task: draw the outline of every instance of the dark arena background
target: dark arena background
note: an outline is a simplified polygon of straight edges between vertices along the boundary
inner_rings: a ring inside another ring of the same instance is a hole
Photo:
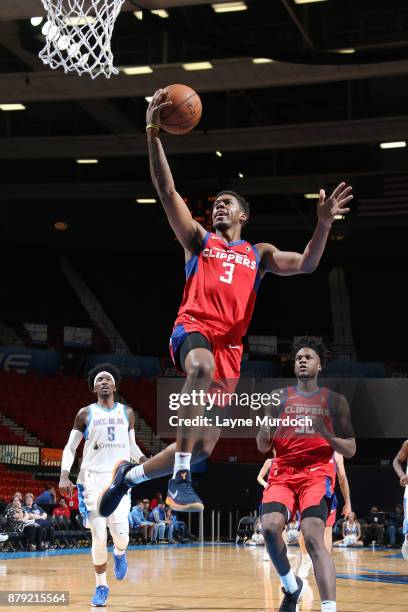
[[[401,555],[402,521],[393,529],[393,514],[405,495],[391,464],[408,435],[408,373],[406,296],[408,216],[408,4],[403,0],[254,0],[218,3],[224,10],[207,0],[126,0],[116,22],[111,43],[118,76],[91,78],[48,68],[37,56],[44,43],[45,11],[41,0],[0,0],[0,512],[0,532],[9,536],[0,546],[0,605],[7,605],[7,592],[69,592],[70,610],[87,610],[94,587],[90,531],[84,528],[75,501],[71,503],[69,520],[51,516],[61,497],[58,488],[62,453],[78,410],[94,402],[86,381],[88,370],[97,363],[114,363],[122,375],[119,400],[135,409],[136,440],[148,458],[171,442],[157,434],[157,379],[176,375],[167,347],[185,284],[184,254],[172,231],[150,179],[145,130],[148,101],[157,89],[173,83],[187,84],[199,94],[204,109],[201,121],[190,134],[161,136],[175,183],[195,218],[210,231],[212,205],[220,189],[241,193],[251,204],[251,218],[242,236],[250,243],[271,242],[282,250],[302,252],[316,226],[317,197],[322,187],[328,194],[343,179],[354,188],[350,214],[334,222],[321,263],[314,273],[290,277],[268,274],[261,284],[250,328],[244,340],[243,376],[255,379],[293,377],[288,357],[294,337],[309,335],[324,340],[330,358],[322,377],[400,385],[405,414],[397,433],[366,433],[360,422],[355,457],[345,461],[353,510],[362,526],[363,548],[334,550],[337,573],[337,611],[352,612],[363,610],[401,612],[408,609],[408,565]],[[191,476],[205,507],[203,516],[181,514],[190,536],[186,542],[161,547],[140,544],[140,531],[131,529],[127,583],[116,583],[108,559],[111,610],[170,610],[174,611],[279,610],[280,584],[271,562],[264,562],[259,548],[242,544],[258,514],[263,491],[256,478],[266,457],[258,452],[255,439],[223,437],[209,459],[197,465]],[[4,513],[15,492],[38,494],[54,486],[56,499],[42,505],[55,532],[49,550],[28,550],[23,534],[11,530]],[[132,502],[167,492],[167,477],[143,483],[132,490]],[[321,610],[318,590],[311,570],[308,595],[299,602],[299,610]],[[333,541],[341,539],[342,495],[337,491],[339,503]],[[383,529],[371,530],[368,515],[375,506]],[[381,405],[385,415],[394,408],[391,390]],[[291,565],[299,564],[299,548],[289,546]],[[81,445],[71,473],[74,483],[80,466]],[[352,406],[358,422],[359,409],[369,416],[369,406]],[[37,602],[31,609],[52,610]],[[199,69],[186,64],[208,62]]]

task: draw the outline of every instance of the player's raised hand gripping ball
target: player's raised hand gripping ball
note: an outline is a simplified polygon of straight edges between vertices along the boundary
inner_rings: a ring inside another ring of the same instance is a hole
[[[148,125],[155,125],[161,127],[166,131],[173,134],[183,134],[189,132],[197,125],[200,120],[202,112],[202,106],[200,98],[194,90],[187,86],[180,84],[175,84],[160,90],[156,91],[148,107],[146,119]]]

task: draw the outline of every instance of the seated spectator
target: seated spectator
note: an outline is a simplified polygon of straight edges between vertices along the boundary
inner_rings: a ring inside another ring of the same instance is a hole
[[[74,486],[73,490],[73,494],[71,497],[65,496],[66,503],[70,511],[70,516],[67,518],[73,519],[78,513],[79,504],[78,495],[78,491],[76,486]]]
[[[27,551],[44,550],[42,546],[43,536],[43,530],[41,526],[37,524],[34,520],[29,518],[28,513],[24,510],[17,495],[8,506],[5,515],[7,522],[7,527],[9,531],[18,532],[23,532],[25,537],[26,545]]]
[[[286,527],[286,541],[288,545],[295,545],[299,543],[300,531],[300,525],[298,520],[294,519],[292,519],[288,524]]]
[[[244,543],[250,545],[255,546],[260,545],[264,545],[264,538],[262,532],[262,528],[260,519],[258,518],[254,526],[254,531],[250,539]]]
[[[360,523],[356,520],[356,516],[354,512],[350,512],[347,519],[343,521],[342,531],[343,539],[340,540],[334,543],[333,546],[340,547],[359,547],[364,545],[361,536],[361,528]]]
[[[157,531],[159,540],[158,544],[172,543],[176,543],[173,539],[173,522],[166,517],[166,507],[164,502],[160,502],[157,507],[152,510],[150,517],[153,522],[157,525]],[[167,537],[167,540],[164,538]]]
[[[397,535],[403,537],[403,532],[404,512],[402,507],[399,503],[395,508],[394,512],[390,513],[389,518],[387,522],[386,529],[386,533],[388,541],[389,546],[395,546],[396,544]]]
[[[44,531],[45,543],[44,541],[45,548],[54,549],[54,545],[55,535],[54,529],[48,519],[47,514],[38,504],[34,504],[34,497],[32,493],[27,493],[25,496],[25,503],[23,507],[26,512],[27,512],[30,519],[34,519],[36,523],[42,527]]]
[[[151,510],[150,505],[150,500],[146,498],[144,498],[143,501],[143,511],[145,519],[145,520],[149,520]]]
[[[160,492],[156,492],[152,500],[150,502],[150,507],[151,511],[155,509],[159,504],[164,503],[163,500],[162,494]]]
[[[44,504],[49,505],[56,504],[56,496],[55,489],[53,486],[49,486],[47,490],[43,491],[34,501],[35,504],[39,504],[40,505]]]
[[[59,506],[54,509],[51,516],[56,517],[65,516],[69,521],[70,517],[70,509],[69,509],[66,501],[65,498],[61,498],[59,504]]]
[[[138,500],[133,508],[129,514],[129,522],[131,527],[135,529],[138,528],[141,530],[143,543],[146,544],[148,540],[152,541],[157,539],[157,529],[156,524],[152,521],[146,521],[144,513],[144,505],[142,500]]]
[[[8,503],[4,509],[3,513],[5,515],[7,511],[12,504],[15,498],[18,498],[21,503],[23,502],[23,497],[21,493],[22,492],[16,491],[13,495],[11,499],[11,502]]]
[[[366,537],[369,543],[376,542],[377,545],[382,546],[384,537],[384,532],[385,524],[384,513],[379,511],[378,507],[373,506],[367,516],[366,521],[367,525],[366,532]]]
[[[166,510],[166,517],[172,521],[173,527],[173,532],[179,541],[184,543],[189,541],[187,524],[183,521],[178,520],[177,514],[173,513],[172,509],[168,507]]]

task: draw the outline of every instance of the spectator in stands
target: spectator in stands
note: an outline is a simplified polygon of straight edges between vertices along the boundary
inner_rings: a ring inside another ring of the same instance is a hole
[[[384,513],[380,512],[377,506],[373,506],[370,511],[366,519],[367,527],[366,532],[366,536],[369,542],[375,541],[380,547],[383,544],[385,524]]]
[[[69,497],[65,496],[66,503],[70,511],[70,515],[69,517],[72,521],[78,514],[79,503],[78,496],[78,491],[76,486],[74,484],[73,489],[73,493],[71,497]]]
[[[143,511],[145,520],[149,520],[150,516],[151,509],[150,507],[150,503],[149,499],[145,498],[143,500]]]
[[[28,551],[43,550],[42,544],[43,538],[43,530],[41,526],[36,524],[34,520],[29,518],[28,513],[24,510],[17,495],[8,506],[5,515],[7,522],[7,530],[15,532],[23,532],[26,540],[26,547]]]
[[[365,545],[361,537],[361,528],[360,523],[356,520],[356,516],[354,512],[350,512],[348,516],[344,521],[342,527],[342,531],[343,539],[335,542],[333,546],[340,547],[359,547]]]
[[[54,486],[50,486],[46,489],[48,490],[43,491],[34,501],[35,504],[48,504],[46,505],[56,504],[56,495]]]
[[[286,527],[286,541],[288,545],[295,545],[299,543],[300,531],[300,524],[298,520],[294,519],[289,522],[289,523]]]
[[[30,519],[34,519],[36,523],[42,527],[44,531],[45,543],[44,541],[45,548],[54,549],[55,532],[48,518],[47,514],[39,505],[34,503],[34,495],[31,493],[27,493],[25,496],[25,502],[23,508],[27,512]]]
[[[188,534],[188,530],[187,526],[184,521],[178,520],[176,512],[175,514],[169,506],[166,510],[166,518],[172,522],[173,528],[173,533],[180,542],[184,543],[189,541]]]
[[[150,503],[150,509],[153,510],[160,504],[163,503],[163,498],[161,493],[160,492],[156,492],[154,496]]]
[[[244,543],[250,545],[255,546],[263,546],[264,544],[264,538],[262,532],[262,528],[260,519],[258,518],[254,526],[254,531],[250,539]]]
[[[10,502],[7,504],[3,512],[4,512],[4,516],[5,515],[7,511],[12,504],[14,500],[14,499],[18,498],[21,503],[22,503],[23,499],[21,492],[17,491],[13,494],[13,495]]]
[[[386,529],[386,533],[388,541],[389,546],[396,546],[396,535],[403,535],[403,530],[404,514],[402,506],[399,503],[395,508],[394,512],[390,513],[389,518],[387,522]]]
[[[142,500],[138,500],[135,505],[131,510],[129,514],[129,522],[132,529],[140,528],[142,535],[143,544],[147,544],[148,540],[153,541],[157,539],[157,529],[156,524],[152,521],[146,521],[144,513],[144,505]]]
[[[69,521],[70,517],[70,509],[69,509],[66,501],[65,498],[61,498],[59,504],[59,506],[54,509],[52,513],[53,518],[54,517],[59,517],[63,516],[67,518]]]
[[[157,531],[159,540],[159,544],[171,543],[175,543],[173,539],[173,522],[166,517],[166,508],[164,502],[160,502],[151,512],[151,519],[157,526]],[[167,537],[167,540],[164,538]]]

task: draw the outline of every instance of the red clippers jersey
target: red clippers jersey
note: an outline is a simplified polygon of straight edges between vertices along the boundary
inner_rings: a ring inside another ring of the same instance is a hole
[[[303,467],[312,464],[327,463],[333,460],[334,450],[326,439],[316,433],[312,427],[280,424],[276,430],[273,441],[278,464]],[[282,390],[279,416],[282,420],[286,418],[293,419],[308,416],[316,416],[321,418],[328,430],[333,431],[332,418],[332,407],[333,393],[327,388],[321,388],[311,393],[300,392],[296,387],[289,387]]]
[[[256,247],[243,240],[227,243],[223,238],[211,233],[207,233],[203,242],[200,253],[193,255],[186,265],[186,283],[181,306],[177,317],[176,324],[190,324],[196,320],[204,323],[221,335],[227,335],[240,341],[247,329],[250,322],[255,302],[257,289],[260,281],[259,270],[259,255]]]

